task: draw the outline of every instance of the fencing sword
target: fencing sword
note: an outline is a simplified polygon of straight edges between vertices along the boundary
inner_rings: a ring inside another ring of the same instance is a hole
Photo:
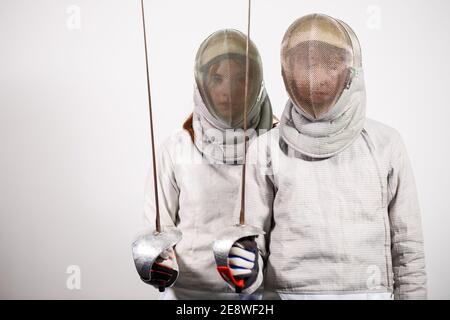
[[[248,0],[247,25],[246,54],[246,62],[244,100],[244,148],[244,157],[242,169],[241,184],[241,191],[239,224],[228,227],[223,230],[213,244],[213,250],[218,272],[226,282],[231,281],[235,287],[236,293],[240,293],[245,285],[244,279],[236,279],[232,274],[228,262],[228,257],[233,244],[240,239],[250,237],[255,238],[266,233],[262,229],[251,225],[246,225],[245,220],[245,188],[246,184],[245,180],[246,172],[246,159],[248,138],[247,135],[247,117],[249,81],[249,66],[250,62],[249,57],[250,35],[251,9],[251,0]],[[258,259],[258,253],[257,251],[255,259]]]
[[[160,220],[160,213],[158,193],[158,185],[156,159],[154,132],[151,96],[148,58],[147,43],[147,39],[145,23],[144,5],[143,0],[141,0],[141,8],[143,31],[146,68],[147,90],[150,125],[151,146],[153,165],[153,178],[156,216],[155,223],[155,230],[152,232],[144,232],[137,236],[132,245],[132,250],[134,262],[138,273],[142,280],[147,283],[151,280],[151,268],[158,257],[166,250],[173,247],[181,240],[182,234],[180,230],[175,227],[165,227],[162,231]],[[161,284],[158,291],[163,292],[166,286],[165,284]]]

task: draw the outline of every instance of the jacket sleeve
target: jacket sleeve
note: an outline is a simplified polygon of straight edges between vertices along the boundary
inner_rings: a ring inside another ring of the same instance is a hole
[[[397,134],[392,153],[391,167],[388,180],[389,196],[390,196],[389,207],[389,214],[391,238],[391,245],[392,261],[394,276],[394,297],[396,300],[413,299],[427,299],[427,283],[425,265],[424,243],[422,229],[421,216],[415,182],[412,170],[405,146],[399,134]]]
[[[261,228],[267,233],[263,236],[259,236],[256,240],[260,254],[258,262],[259,266],[259,272],[255,283],[245,290],[242,291],[245,293],[252,293],[258,289],[263,283],[263,277],[266,263],[269,253],[269,241],[272,224],[272,215],[274,195],[274,187],[272,181],[273,175],[268,153],[268,148],[264,140],[270,141],[269,135],[267,134],[254,141],[249,148],[247,158],[246,189],[246,223]]]
[[[160,217],[160,222],[162,230],[168,226],[177,226],[179,219],[178,213],[179,203],[179,189],[175,177],[174,167],[169,153],[165,146],[159,148],[160,152],[157,158],[157,173],[158,193]],[[146,225],[150,226],[151,229],[155,229],[156,210],[153,171],[152,167],[150,167],[146,181],[144,201],[144,218]],[[177,269],[176,260],[174,269]]]

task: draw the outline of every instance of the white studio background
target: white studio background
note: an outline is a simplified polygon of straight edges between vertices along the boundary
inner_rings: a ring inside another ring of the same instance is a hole
[[[143,42],[139,0],[0,0],[0,299],[148,299],[157,297],[157,291],[139,281],[131,256],[130,244],[135,235],[143,226],[144,183],[151,163]],[[362,44],[368,99],[368,116],[399,129],[405,139],[416,175],[423,215],[430,299],[450,299],[450,233],[448,229],[450,221],[448,193],[450,189],[448,103],[450,64],[449,21],[450,2],[442,0],[386,1],[335,1],[253,0],[252,37],[261,52],[265,70],[265,80],[276,114],[280,116],[287,98],[280,73],[279,54],[281,40],[286,29],[297,17],[314,12],[324,13],[343,20],[354,28]],[[193,67],[196,50],[204,38],[218,29],[233,28],[246,32],[246,0],[157,1],[146,0],[150,66],[156,134],[158,145],[180,127],[192,108]]]

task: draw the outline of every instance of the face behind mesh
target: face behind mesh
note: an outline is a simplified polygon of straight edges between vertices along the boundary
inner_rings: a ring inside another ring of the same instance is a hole
[[[205,104],[210,112],[218,119],[222,121],[232,128],[238,127],[243,127],[243,122],[245,106],[246,66],[246,40],[245,35],[233,30],[227,30],[218,32],[209,37],[201,46],[197,55],[196,70],[196,78],[199,89]],[[247,115],[255,104],[262,84],[262,70],[259,56],[253,44],[251,44],[249,63],[248,86]]]
[[[283,40],[281,57],[283,78],[289,95],[295,105],[317,120],[334,106],[345,89],[350,77],[353,64],[353,52],[350,38],[342,25],[332,18],[321,15],[310,15],[297,20],[288,30]]]

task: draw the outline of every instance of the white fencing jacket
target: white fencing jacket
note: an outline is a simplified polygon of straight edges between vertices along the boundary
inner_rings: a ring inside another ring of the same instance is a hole
[[[188,131],[182,130],[174,135],[159,148],[157,164],[158,169],[159,200],[161,220],[161,226],[177,226],[183,234],[182,239],[176,246],[175,250],[179,272],[179,276],[168,296],[183,299],[190,297],[194,299],[243,299],[242,295],[238,295],[221,277],[217,271],[212,246],[220,229],[239,223],[239,192],[241,180],[242,165],[210,164],[201,154],[192,141]],[[152,173],[149,173],[145,195],[145,215],[150,225],[154,225],[155,215],[154,195]],[[266,255],[264,245],[264,239],[261,239],[259,262],[261,267],[257,281],[242,293],[254,293],[260,286],[263,280],[262,273],[263,262],[261,257]],[[248,222],[257,225],[264,225],[265,221],[253,221],[249,217]]]
[[[276,128],[261,136],[250,146],[248,155],[247,198],[247,213],[256,221],[267,221],[267,216],[271,217],[270,225],[265,224],[267,254],[265,258],[265,298],[299,299],[320,298],[328,299],[349,297],[371,299],[396,297],[394,299],[425,299],[427,295],[424,251],[420,212],[414,179],[405,147],[399,134],[395,130],[375,121],[366,119],[363,130],[352,144],[334,156],[322,159],[312,159],[290,149],[280,138],[280,131]]]

